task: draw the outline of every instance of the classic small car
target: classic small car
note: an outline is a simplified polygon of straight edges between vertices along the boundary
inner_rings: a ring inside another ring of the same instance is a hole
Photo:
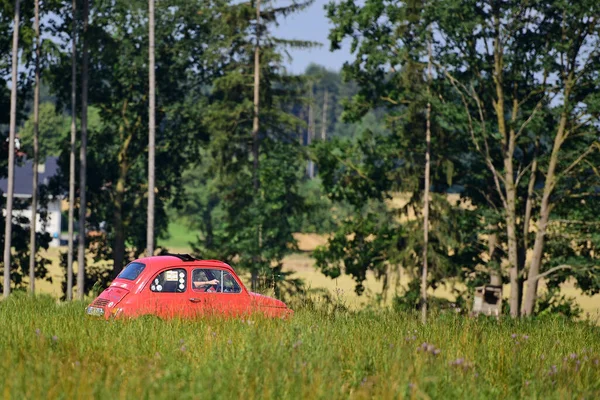
[[[249,291],[245,287],[232,267],[223,262],[215,260],[198,260],[186,254],[173,254],[140,258],[128,264],[111,283],[85,310],[88,315],[110,318],[154,315],[163,318],[205,316],[209,315],[240,316],[259,312],[265,316],[286,318],[294,313],[282,301]]]

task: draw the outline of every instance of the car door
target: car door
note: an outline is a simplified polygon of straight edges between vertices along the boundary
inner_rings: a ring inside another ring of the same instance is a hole
[[[235,316],[243,314],[249,310],[250,302],[250,298],[247,292],[243,288],[237,277],[228,270],[220,268],[213,268],[199,267],[193,269],[190,282],[191,292],[197,300],[195,303],[196,313],[204,315],[212,315]],[[214,285],[214,281],[219,282]]]
[[[147,292],[144,307],[144,314],[153,314],[164,318],[181,317],[187,317],[191,316],[191,311],[189,305],[188,271],[185,267],[170,267],[156,273],[145,289]]]

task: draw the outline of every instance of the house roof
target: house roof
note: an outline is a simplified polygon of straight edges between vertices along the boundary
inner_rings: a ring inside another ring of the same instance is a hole
[[[33,160],[26,159],[25,162],[15,166],[14,195],[18,197],[32,197]],[[47,157],[43,167],[38,170],[38,185],[43,185],[48,184],[51,178],[59,174],[58,157]],[[3,193],[7,192],[8,179],[3,177],[0,181],[0,189]]]

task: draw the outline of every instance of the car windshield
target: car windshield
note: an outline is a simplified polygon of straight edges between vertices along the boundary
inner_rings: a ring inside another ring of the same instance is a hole
[[[117,279],[135,280],[138,277],[145,267],[145,265],[141,263],[136,262],[132,262],[125,267],[117,277]]]

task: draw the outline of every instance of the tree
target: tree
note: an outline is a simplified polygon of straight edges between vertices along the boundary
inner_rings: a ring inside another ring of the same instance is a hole
[[[571,172],[588,159],[589,154],[600,150],[599,130],[597,125],[600,107],[597,91],[600,87],[600,82],[595,71],[600,68],[600,23],[596,17],[600,11],[598,2],[577,2],[565,12],[563,2],[553,2],[546,13],[552,15],[551,30],[560,34],[550,46],[556,67],[551,73],[559,75],[558,84],[562,104],[554,109],[560,116],[557,122],[556,131],[546,170],[532,257],[528,273],[527,290],[523,307],[523,315],[530,315],[534,312],[546,233],[554,201],[550,200],[561,180],[567,180],[572,177]],[[569,37],[569,46],[564,49],[564,39]],[[585,169],[594,168],[589,164]]]
[[[431,119],[428,110],[435,106],[433,82],[426,78],[428,28],[423,1],[396,2],[381,0],[372,0],[362,6],[349,1],[328,5],[328,16],[334,25],[329,35],[332,49],[337,49],[345,38],[350,38],[354,58],[343,66],[343,77],[356,83],[359,92],[345,104],[343,119],[355,123],[374,113],[386,126],[379,132],[365,125],[355,144],[339,141],[318,145],[317,150],[318,166],[325,190],[333,201],[352,204],[353,215],[342,223],[329,243],[315,252],[318,266],[330,276],[337,276],[343,268],[357,280],[357,292],[363,292],[362,282],[370,270],[383,280],[384,295],[390,273],[399,273],[399,265],[416,279],[416,305],[426,312],[426,291],[428,287],[437,285],[453,267],[449,249],[457,250],[456,233],[451,227],[458,222],[444,214],[454,213],[444,197],[436,193],[444,193],[452,182],[452,153],[447,151],[448,142],[441,124],[435,119]],[[393,210],[388,203],[394,191],[406,195],[406,205]],[[344,255],[343,250],[354,246],[361,250]],[[418,274],[423,282],[419,294]],[[355,237],[352,241],[344,238],[348,235]]]
[[[34,156],[33,161],[33,177],[32,190],[31,213],[32,217],[30,223],[30,250],[29,273],[29,279],[30,283],[29,290],[31,295],[35,294],[35,259],[37,250],[36,243],[36,229],[38,202],[38,174],[39,152],[38,138],[39,118],[40,71],[40,49],[41,45],[40,36],[39,7],[39,0],[35,0],[35,32],[36,36],[35,45],[35,80],[34,103],[33,140],[33,150]]]
[[[423,242],[423,261],[421,287],[421,301],[422,323],[425,324],[427,317],[427,299],[428,277],[428,256],[429,216],[429,200],[430,178],[431,141],[431,103],[428,99],[426,113],[426,134],[425,165],[423,204],[423,233],[424,237]],[[428,44],[428,65],[427,69],[428,81],[427,93],[429,98],[431,95],[431,86],[432,70],[431,59],[432,55],[431,42],[429,39]]]
[[[96,260],[112,259],[107,271],[114,278],[125,262],[145,252],[147,245],[147,210],[145,206],[148,192],[147,168],[148,164],[148,105],[149,79],[143,78],[148,72],[148,46],[147,1],[94,2],[91,7],[87,40],[89,51],[89,102],[98,113],[99,123],[92,127],[91,112],[88,131],[86,203],[88,207],[86,226],[99,234],[88,238],[88,249]],[[203,91],[221,68],[217,56],[209,60],[207,48],[214,42],[213,32],[218,24],[215,8],[205,2],[193,2],[170,0],[156,4],[156,144],[156,163],[161,166],[156,172],[156,189],[155,229],[157,237],[164,237],[167,227],[166,205],[182,191],[181,173],[197,157],[199,144],[207,135],[200,123],[205,101]],[[52,83],[60,101],[64,103],[70,92],[69,82],[64,77],[71,66],[65,53],[52,68]],[[86,293],[94,282],[94,277],[104,272],[89,270],[89,277],[85,277]],[[69,19],[65,19],[59,30],[65,34],[68,30]],[[65,153],[60,157],[63,168],[69,163]],[[62,178],[63,188],[68,179]]]
[[[15,154],[15,133],[16,127],[17,89],[18,83],[17,79],[18,57],[19,25],[19,12],[20,0],[15,0],[12,53],[12,79],[10,109],[10,118],[8,156],[8,180],[6,208],[6,216],[4,240],[4,280],[3,295],[5,298],[9,296],[11,288],[11,260],[12,226],[13,197],[14,193],[14,176]]]
[[[285,48],[313,46],[311,42],[273,38],[270,31],[279,20],[289,14],[303,10],[311,2],[296,2],[289,6],[275,7],[271,1],[258,3],[226,4],[220,11],[224,22],[220,34],[223,40],[214,44],[218,54],[221,48],[230,49],[223,61],[223,75],[216,79],[209,96],[209,106],[203,123],[211,133],[210,143],[205,147],[210,156],[204,160],[212,164],[197,169],[213,176],[196,178],[215,190],[206,198],[198,198],[196,208],[210,209],[204,220],[212,221],[204,224],[196,249],[204,258],[215,253],[222,259],[235,260],[238,267],[251,271],[253,291],[263,286],[260,281],[276,284],[274,277],[281,275],[281,263],[284,256],[296,246],[292,235],[293,217],[302,207],[302,198],[298,192],[302,156],[296,135],[303,122],[292,113],[302,86],[301,79],[286,74],[281,65]]]
[[[77,133],[76,120],[76,103],[77,71],[76,45],[77,29],[76,30],[77,21],[76,0],[72,0],[72,4],[71,51],[71,131],[70,142],[69,165],[69,187],[68,230],[68,244],[67,267],[67,301],[72,300],[73,280],[74,239],[74,219],[75,197],[75,169],[76,133]]]
[[[87,157],[88,112],[88,81],[89,59],[88,48],[89,0],[84,0],[83,9],[83,29],[82,33],[83,49],[82,59],[81,110],[81,133],[80,156],[80,166],[79,195],[80,200],[79,207],[78,264],[77,284],[78,290],[78,299],[83,301],[85,293],[84,289],[85,283],[86,253],[85,255],[86,243],[86,216],[87,208],[86,199]]]
[[[439,41],[434,58],[463,105],[467,131],[470,132],[473,149],[483,162],[493,182],[495,200],[488,197],[493,207],[499,202],[507,244],[511,286],[510,305],[512,317],[520,314],[523,277],[528,276],[528,288],[522,311],[527,316],[534,310],[540,264],[544,250],[544,236],[554,203],[564,196],[570,197],[569,192],[555,193],[556,183],[563,179],[573,179],[572,171],[595,150],[597,134],[593,124],[596,106],[589,92],[597,80],[590,75],[597,65],[597,21],[591,16],[598,12],[596,3],[533,2],[527,3],[495,2],[468,2],[444,1],[429,9],[432,21],[436,22]],[[531,225],[536,225],[535,243],[528,271],[525,267]],[[456,13],[464,15],[466,23],[455,20]],[[563,168],[556,170],[559,158]]]
[[[148,156],[148,203],[147,226],[147,256],[152,256],[154,252],[154,235],[155,181],[155,89],[155,70],[154,49],[155,45],[154,30],[154,0],[149,0],[149,21],[148,25],[149,29],[149,133]]]

